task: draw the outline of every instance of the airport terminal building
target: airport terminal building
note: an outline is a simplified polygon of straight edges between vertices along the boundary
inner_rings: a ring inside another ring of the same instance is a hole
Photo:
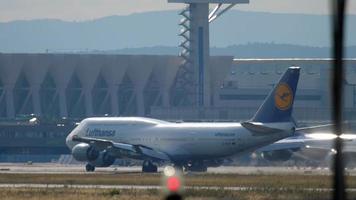
[[[228,56],[211,57],[206,74],[209,81],[204,98],[209,100],[201,107],[184,105],[177,102],[173,86],[182,60],[179,56],[123,55],[65,54],[0,54],[0,142],[0,162],[9,159],[4,154],[36,154],[40,152],[55,155],[69,153],[64,144],[64,139],[77,122],[84,118],[94,116],[144,116],[170,120],[208,120],[239,121],[248,119],[253,116],[259,106],[286,68],[299,65],[302,69],[295,104],[294,115],[297,120],[308,123],[321,123],[330,120],[330,59],[234,59]],[[356,59],[348,59],[346,76],[344,81],[345,97],[344,110],[346,120],[356,120]],[[23,119],[27,116],[37,116],[43,123],[32,125],[18,123],[19,119]],[[34,138],[42,138],[41,142],[30,142]],[[67,122],[62,123],[65,118]]]
[[[208,68],[209,84],[205,98],[210,100],[202,109],[187,105],[181,105],[174,100],[172,87],[181,61],[179,57],[171,56],[139,56],[117,55],[43,54],[0,54],[0,119],[11,120],[21,116],[33,114],[36,116],[54,120],[64,118],[79,120],[86,117],[95,116],[149,116],[162,119],[177,120],[243,120],[251,117],[285,69],[290,66],[298,66],[302,67],[300,82],[296,96],[295,117],[300,120],[329,120],[330,104],[329,79],[330,59],[234,59],[230,57],[212,57]],[[344,108],[348,119],[356,118],[356,59],[351,59],[346,62],[348,67],[345,79],[345,101]]]

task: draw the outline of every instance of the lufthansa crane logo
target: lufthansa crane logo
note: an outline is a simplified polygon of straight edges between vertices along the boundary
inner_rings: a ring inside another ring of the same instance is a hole
[[[275,97],[274,95],[275,103],[276,107],[281,110],[285,110],[289,109],[293,101],[293,95],[292,91],[288,85],[284,83],[282,83],[278,85],[275,91]]]

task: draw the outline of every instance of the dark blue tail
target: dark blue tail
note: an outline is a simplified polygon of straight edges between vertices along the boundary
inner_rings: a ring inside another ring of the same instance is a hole
[[[288,122],[293,120],[291,116],[296,92],[297,84],[298,84],[300,68],[298,67],[289,67],[280,80],[273,89],[267,97],[254,116],[250,121],[257,122],[269,123],[276,122]]]

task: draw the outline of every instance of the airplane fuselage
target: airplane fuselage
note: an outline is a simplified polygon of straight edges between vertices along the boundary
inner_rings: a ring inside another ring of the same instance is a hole
[[[255,134],[245,128],[239,123],[185,123],[187,122],[177,123],[164,121],[147,118],[134,117],[128,118],[116,117],[118,118],[90,118],[83,120],[77,128],[68,136],[67,143],[70,149],[77,143],[70,140],[71,137],[75,135],[82,137],[86,137],[109,140],[114,142],[131,144],[136,145],[140,145],[155,149],[165,153],[174,161],[202,160],[226,157],[240,153],[252,151],[260,147],[274,142],[291,135],[294,131],[286,131],[277,133],[263,134]],[[288,123],[283,126],[293,126]]]

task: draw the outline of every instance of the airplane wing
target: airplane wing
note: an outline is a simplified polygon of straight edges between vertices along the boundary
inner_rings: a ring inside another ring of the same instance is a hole
[[[98,151],[107,150],[111,154],[116,157],[124,157],[136,159],[141,159],[145,157],[148,158],[155,160],[166,161],[170,160],[169,156],[165,153],[151,148],[146,146],[140,145],[136,145],[123,143],[119,143],[108,140],[93,138],[85,137],[73,136],[72,140],[77,142],[86,143],[90,145],[95,147]]]
[[[312,126],[308,127],[304,127],[296,128],[296,131],[303,131],[303,133],[307,133],[319,131],[324,131],[326,129],[330,129],[334,127],[334,124],[326,124],[324,125]]]
[[[265,152],[281,150],[294,150],[304,148],[306,147],[305,139],[304,139],[300,137],[292,137],[294,138],[289,138],[281,140],[269,145],[263,147],[257,150],[256,152]]]
[[[283,130],[281,129],[273,128],[265,126],[258,124],[256,124],[252,122],[242,122],[241,125],[245,128],[255,133],[261,133],[265,134],[267,133],[271,134],[273,133],[282,132]]]
[[[276,142],[267,146],[261,148],[256,151],[258,152],[262,152],[280,150],[290,150],[306,148],[311,149],[316,149],[329,151],[334,148],[334,140],[336,136],[334,134],[326,133],[318,133],[304,134],[304,133],[296,136],[290,137]],[[341,136],[344,142],[344,146],[343,151],[352,153],[356,152],[356,135],[352,134],[345,134]]]
[[[296,128],[296,136],[294,136],[281,140],[269,145],[263,147],[257,150],[257,152],[262,152],[280,150],[287,150],[298,149],[307,148],[322,149],[329,150],[332,148],[326,140],[330,140],[329,139],[322,138],[318,137],[311,138],[313,137],[309,137],[310,133],[321,131],[332,128],[335,124],[326,124],[324,125],[313,126],[307,127],[300,127]]]
[[[330,135],[326,138],[320,137],[317,134],[316,137],[309,137],[314,134],[300,134],[300,135],[287,138],[281,140],[256,150],[256,152],[268,152],[282,150],[297,150],[305,148],[312,149],[326,150],[328,151],[332,149],[333,149],[333,137],[332,139]]]

